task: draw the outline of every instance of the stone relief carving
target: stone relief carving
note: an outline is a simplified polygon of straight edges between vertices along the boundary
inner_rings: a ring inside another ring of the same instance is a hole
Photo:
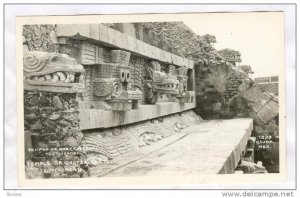
[[[146,69],[147,75],[145,81],[145,91],[146,91],[145,95],[145,99],[146,103],[151,104],[155,104],[157,101],[158,94],[165,94],[176,95],[180,92],[178,92],[179,81],[178,81],[176,76],[161,71],[161,67],[159,63],[155,61],[152,61],[150,67],[149,65]]]
[[[132,86],[132,75],[133,67],[128,66],[130,57],[130,53],[125,51],[117,50],[113,50],[110,52],[111,56],[111,63],[105,63],[98,65],[93,66],[96,72],[95,71],[93,82],[93,93],[96,97],[95,100],[105,101],[112,105],[112,110],[117,111],[125,111],[130,110],[133,108],[137,108],[139,102],[142,98],[142,92],[138,87]]]
[[[189,93],[187,86],[188,88],[187,81],[188,83],[188,78],[187,71],[188,73],[188,68],[182,67],[181,66],[178,70],[178,74],[177,78],[179,82],[179,84],[178,88],[179,92],[177,96],[178,99],[180,103],[188,103],[193,102],[192,96],[190,92]]]
[[[24,82],[24,88],[27,90],[46,91],[55,92],[70,93],[83,92],[85,88],[84,83],[84,74],[85,72],[82,65],[77,64],[75,60],[67,55],[63,54],[33,51],[29,51],[24,55],[23,60]]]
[[[110,49],[88,41],[80,41],[72,39],[68,39],[59,38],[60,44],[60,51],[64,52],[68,48],[72,57],[79,61],[83,64],[86,71],[86,89],[82,99],[84,102],[83,108],[93,108],[106,110],[125,111],[138,108],[138,104],[142,103],[151,104],[162,101],[168,101],[184,103],[190,102],[190,97],[187,88],[187,72],[188,68],[170,65],[167,71],[164,64],[162,67],[158,61],[151,61],[149,65],[143,63],[137,60],[136,56],[132,57],[129,51]]]
[[[184,67],[179,67],[177,70],[174,65],[169,65],[167,72],[161,71],[161,66],[157,61],[152,61],[150,66],[146,69],[147,73],[145,84],[145,99],[146,103],[150,104],[154,104],[158,101],[158,96],[165,94],[169,96],[169,101],[183,103],[187,103],[191,102],[191,96],[187,88],[187,82],[188,78],[187,74],[188,68]]]
[[[43,173],[43,177],[50,178],[77,176],[82,177],[84,172],[71,171],[67,173],[55,172],[56,173],[44,171],[50,167],[42,164],[46,161],[61,160],[59,161],[77,160],[77,158],[85,158],[83,153],[78,153],[78,155],[58,156],[54,157],[46,154],[50,149],[54,149],[78,147],[83,137],[79,125],[79,116],[77,94],[85,90],[84,77],[85,71],[82,65],[77,64],[76,60],[64,54],[34,51],[29,51],[24,54],[23,60],[24,84],[24,120],[25,138],[30,140],[30,144],[27,146],[26,155],[29,160],[25,170],[28,171],[27,178],[34,178],[37,176],[32,173]],[[40,166],[31,166],[30,163],[40,163]],[[58,165],[53,168],[63,169],[63,165]],[[77,170],[81,168],[76,165],[73,168]]]

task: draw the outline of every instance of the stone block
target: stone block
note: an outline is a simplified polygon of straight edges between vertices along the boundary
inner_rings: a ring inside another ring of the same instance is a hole
[[[150,58],[151,56],[152,58],[151,49],[151,45],[150,45],[147,43],[145,43],[144,47],[146,48],[145,51],[145,55]]]
[[[166,59],[166,62],[170,63],[171,65],[172,63],[172,54],[170,52],[164,51]]]
[[[165,53],[163,50],[159,49],[159,60],[163,62],[167,62],[166,58]]]
[[[111,61],[114,63],[119,63],[117,64],[128,66],[130,58],[131,53],[126,51],[120,50],[112,50],[110,51],[111,57]]]
[[[160,60],[160,49],[156,47],[155,50],[155,59]]]
[[[108,43],[114,46],[116,46],[116,30],[110,29],[112,28],[107,28],[108,36]]]
[[[156,47],[155,47],[151,45],[150,44],[151,54],[151,58],[156,59],[155,56]]]
[[[184,66],[184,58],[179,56],[178,57],[178,65],[180,66]]]
[[[103,42],[107,43],[109,42],[108,35],[107,27],[101,24],[99,24],[99,40]]]
[[[272,100],[270,101],[265,105],[264,106],[257,114],[257,115],[264,123],[268,123],[269,121],[273,119],[278,115],[279,111],[279,107],[278,103]]]
[[[65,37],[73,36],[77,34],[80,34],[81,36],[88,37],[90,36],[90,25],[88,24],[57,24],[57,32],[56,30],[57,37],[62,37],[67,36]]]
[[[171,63],[175,65],[177,65],[176,55],[175,54],[171,54]]]
[[[188,67],[192,69],[194,68],[194,61],[190,60],[188,60]]]
[[[137,40],[138,49],[139,49],[138,53],[142,55],[144,55],[144,42],[143,42],[139,40]]]
[[[266,93],[264,93],[258,97],[254,102],[253,104],[252,102],[251,108],[256,112],[257,112],[262,108],[263,108],[264,105],[271,100],[272,97],[268,94]]]
[[[80,121],[80,128],[83,129],[89,129],[90,127],[90,116],[89,111],[93,109],[80,109],[79,117]]]
[[[92,109],[89,111],[90,125],[92,127],[96,127],[97,125],[98,119],[99,121],[97,110],[96,109]]]
[[[96,46],[90,43],[86,42],[81,45],[81,63],[87,65],[96,64],[97,55],[99,54],[96,54],[97,52]]]
[[[261,87],[259,86],[254,86],[247,90],[246,93],[242,96],[246,99],[251,102],[254,102],[259,96],[263,94],[263,91]]]
[[[149,44],[145,43],[144,44],[145,56],[150,57],[151,57],[151,50],[150,52],[151,49]]]
[[[128,36],[125,34],[121,34],[122,39],[122,43],[123,49],[127,49],[128,51]]]
[[[149,57],[151,57],[152,59],[156,59],[154,58],[155,54],[155,47],[151,45],[148,46],[149,52]]]
[[[98,41],[99,39],[100,32],[99,27],[99,25],[97,24],[90,24],[90,38],[93,39],[94,39]]]
[[[97,118],[96,121],[97,119],[97,124],[96,122],[97,126],[105,125],[104,124],[105,119],[101,119],[103,116],[103,111],[96,111],[97,116],[96,114]]]
[[[97,64],[100,64],[104,62],[104,49],[101,47],[97,47],[96,50],[97,48],[97,53],[96,51],[97,57],[97,61],[96,59]]]
[[[136,42],[135,41],[136,39],[130,36],[127,36],[128,42],[128,44],[127,49],[134,52],[136,47]]]
[[[131,102],[113,102],[112,106],[112,110],[115,111],[123,111],[121,112],[126,111],[130,111],[132,106]]]
[[[177,55],[176,56],[177,65],[182,66],[183,62],[182,64],[182,57],[181,57]]]
[[[121,32],[117,31],[115,31],[116,35],[116,46],[120,48],[124,48],[123,45],[123,36]]]
[[[126,111],[121,112],[115,111],[110,111],[91,109],[80,109],[80,115],[79,113],[80,121],[80,128],[81,130],[97,128],[103,128],[112,127],[129,124],[138,122],[163,116],[176,113],[182,112],[196,107],[195,100],[191,103],[180,104],[176,102],[170,102],[160,103],[153,105],[140,105],[138,109],[133,109]],[[103,121],[101,123],[96,120],[100,120],[99,119]],[[95,113],[95,112],[101,111],[101,113]]]
[[[116,64],[110,63],[104,63],[96,66],[94,66],[93,71],[93,80],[97,80],[94,78],[112,78],[114,73],[116,69]]]
[[[188,59],[183,58],[183,66],[188,67],[189,67],[189,64]]]
[[[175,57],[176,65],[181,66],[180,63],[180,57],[177,55],[175,55]]]
[[[182,66],[180,61],[180,57],[178,55],[174,54],[172,54],[172,60],[173,64],[177,65],[178,66]]]
[[[139,54],[140,50],[139,46],[140,47],[138,44],[138,40],[136,39],[135,38],[134,45],[135,43],[134,48],[134,52]]]

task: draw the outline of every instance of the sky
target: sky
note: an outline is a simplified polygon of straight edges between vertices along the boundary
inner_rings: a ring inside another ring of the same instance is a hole
[[[284,16],[282,13],[266,12],[256,12],[252,13],[219,13],[198,15],[197,20],[189,20],[191,19],[184,20],[184,23],[190,27],[194,32],[200,35],[209,34],[216,36],[217,43],[213,46],[218,50],[225,48],[229,48],[240,51],[242,60],[241,64],[250,65],[255,72],[251,77],[259,77],[277,75],[279,74],[280,70],[284,65],[284,25],[283,27]]]

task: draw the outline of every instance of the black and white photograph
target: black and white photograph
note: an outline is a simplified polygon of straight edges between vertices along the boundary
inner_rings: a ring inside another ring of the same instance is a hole
[[[250,183],[269,181],[282,182],[287,179],[286,103],[285,48],[285,13],[278,11],[214,12],[147,14],[99,14],[63,16],[56,15],[16,16],[16,61],[18,132],[17,148],[18,152],[18,185],[22,187],[43,187],[72,185],[95,186],[99,188],[141,188],[149,186],[158,190],[165,185],[178,188],[183,185]]]
[[[218,38],[211,34],[196,34],[197,28],[191,23],[162,21],[158,22],[125,23],[41,24],[23,25],[24,124],[25,146],[25,174],[27,179],[44,178],[61,178],[147,176],[199,174],[258,174],[279,173],[279,125],[278,84],[281,56],[273,57],[277,63],[269,66],[270,71],[262,70],[267,75],[254,77],[256,65],[251,65],[243,60],[243,54],[237,49],[226,48],[220,49],[215,48]],[[281,47],[282,36],[282,13],[239,14],[251,22],[252,18],[265,17],[260,23],[268,25],[260,32],[274,31],[271,26],[279,24],[277,35],[267,38],[261,47],[266,52],[265,56],[275,56],[269,50],[275,46]],[[269,42],[277,40],[278,45],[264,46]],[[235,39],[246,39],[246,35],[238,35]],[[265,60],[252,61],[261,66]],[[258,41],[257,35],[253,35],[253,40]],[[230,34],[236,35],[234,28]]]

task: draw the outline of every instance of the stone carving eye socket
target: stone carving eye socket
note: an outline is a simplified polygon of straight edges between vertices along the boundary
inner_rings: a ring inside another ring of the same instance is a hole
[[[125,73],[126,73],[126,77],[125,81],[128,82],[132,81],[131,80],[131,75],[130,70],[126,70]]]
[[[125,82],[126,78],[125,70],[121,69],[120,72],[120,78],[121,82]]]
[[[112,96],[117,98],[118,97],[121,95],[122,91],[122,86],[120,82],[115,82],[113,85]]]
[[[56,56],[54,56],[50,58],[51,62],[55,62],[58,61],[58,57]]]

